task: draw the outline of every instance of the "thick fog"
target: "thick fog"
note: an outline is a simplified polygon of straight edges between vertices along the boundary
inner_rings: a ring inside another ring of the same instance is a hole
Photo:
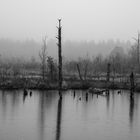
[[[93,40],[97,41],[110,39],[130,40],[137,35],[137,32],[140,28],[140,20],[139,16],[140,10],[140,0],[58,0],[0,0],[0,20],[1,18],[0,27],[0,38],[8,38],[17,40],[34,39],[38,41],[41,41],[42,36],[46,35],[50,38],[55,38],[57,32],[56,28],[57,24],[57,19],[62,17],[63,35],[63,40],[68,40],[66,39],[75,40],[89,40],[87,41]]]
[[[123,48],[124,52],[126,53],[131,46],[131,44],[128,40],[127,42],[121,41],[115,41],[111,40],[98,42],[92,41],[73,41],[67,40],[62,43],[62,47],[63,51],[62,51],[64,59],[67,60],[75,60],[81,57],[83,58],[88,56],[89,57],[91,58],[96,56],[99,54],[103,55],[101,56],[106,56],[110,54],[112,50],[116,47],[120,47]],[[39,57],[39,51],[41,50],[42,44],[42,43],[32,40],[19,41],[15,41],[8,39],[0,39],[0,58],[18,58],[26,60],[30,60],[34,57],[37,61],[40,60]],[[58,47],[56,43],[58,41],[55,39],[49,39],[51,40],[47,40],[47,55],[50,56],[54,57],[56,60],[58,56]]]
[[[85,57],[87,56],[92,57],[98,54],[102,54],[104,56],[108,55],[116,46],[123,47],[125,53],[129,47],[136,42],[132,38],[137,36],[137,32],[140,28],[140,20],[139,16],[140,10],[139,8],[140,2],[139,0],[77,0],[11,0],[0,0],[0,20],[1,18],[0,27],[0,54],[1,58],[19,57],[25,59],[29,59],[32,57],[39,59],[38,53],[41,48],[42,42],[42,38],[47,35],[47,48],[48,54],[55,58],[57,57],[57,42],[56,38],[57,34],[58,18],[62,18],[62,50],[63,56],[67,59],[76,59],[79,57]]]

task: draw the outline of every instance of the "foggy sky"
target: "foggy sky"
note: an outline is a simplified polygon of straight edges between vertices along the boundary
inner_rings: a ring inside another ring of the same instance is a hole
[[[55,38],[57,31],[56,27],[58,22],[57,21],[58,18],[62,18],[63,34],[62,33],[63,40],[93,40],[97,41],[102,40],[106,40],[111,38],[115,39],[128,40],[132,41],[132,37],[136,37],[138,29],[140,31],[140,20],[139,16],[140,12],[140,0],[0,0],[0,38],[9,38],[18,40],[22,40],[30,38],[40,41],[43,36],[46,35],[50,38]]]

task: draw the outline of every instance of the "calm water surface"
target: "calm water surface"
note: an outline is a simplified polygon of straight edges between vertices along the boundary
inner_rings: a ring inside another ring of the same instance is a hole
[[[130,100],[130,95],[129,91],[124,91],[120,94],[117,93],[117,91],[110,91],[109,96],[98,96],[90,94],[87,99],[84,91],[76,91],[75,97],[73,91],[69,91],[63,92],[63,99],[59,99],[57,91],[32,91],[32,95],[29,94],[26,96],[23,95],[23,91],[0,91],[0,140],[140,140],[140,94],[135,94],[134,100]]]

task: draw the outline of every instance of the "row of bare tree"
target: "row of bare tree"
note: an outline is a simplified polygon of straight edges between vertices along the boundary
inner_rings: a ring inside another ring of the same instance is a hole
[[[100,78],[103,74],[103,76],[106,75],[107,71],[107,64],[110,63],[110,69],[111,75],[115,76],[120,75],[126,76],[128,74],[132,71],[138,73],[140,72],[140,68],[138,63],[137,62],[137,45],[135,44],[129,49],[128,53],[124,54],[123,56],[118,53],[119,54],[104,57],[101,55],[92,58],[92,59],[87,56],[88,57],[82,58],[77,59],[79,60],[63,61],[63,75],[68,77],[75,76],[79,77],[81,80],[85,80],[89,77],[94,76]],[[57,61],[52,57],[48,55],[47,48],[47,37],[44,37],[42,41],[42,46],[40,52],[39,51],[40,62],[37,62],[33,56],[30,61],[26,62],[18,59],[10,60],[0,60],[0,79],[3,79],[7,77],[14,77],[14,78],[18,77],[37,76],[41,76],[43,80],[48,79],[46,80],[52,81],[57,79],[58,69]]]

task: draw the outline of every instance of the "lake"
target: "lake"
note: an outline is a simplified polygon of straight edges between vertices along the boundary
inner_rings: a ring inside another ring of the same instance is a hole
[[[117,90],[111,90],[109,96],[99,96],[90,94],[90,92],[86,98],[86,91],[78,90],[75,91],[75,96],[73,90],[65,91],[63,93],[63,97],[61,100],[58,95],[58,91],[41,91],[33,90],[31,95],[29,91],[27,96],[24,95],[22,90],[18,90],[14,91],[0,91],[0,140],[140,140],[140,94],[135,92],[134,99],[130,99],[130,92],[124,89],[119,95]]]

